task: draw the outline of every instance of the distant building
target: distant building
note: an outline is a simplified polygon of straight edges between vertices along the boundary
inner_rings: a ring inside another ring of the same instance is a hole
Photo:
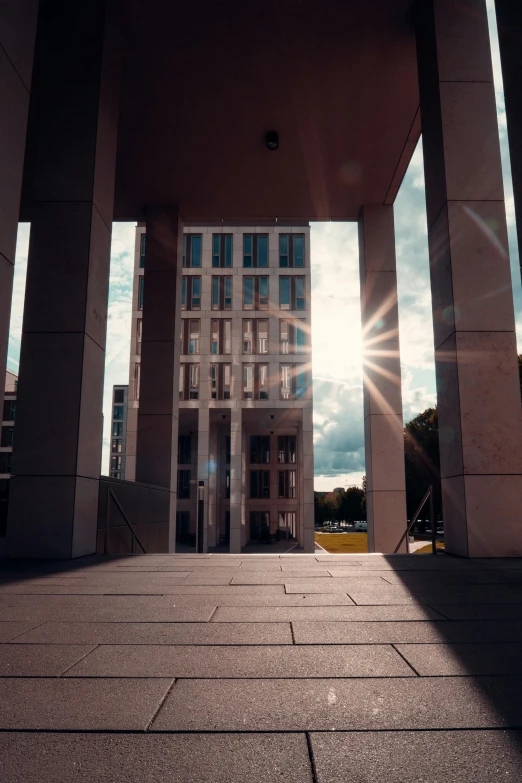
[[[125,479],[126,459],[127,423],[128,403],[128,385],[114,385],[113,390],[111,429],[110,472],[110,478]]]
[[[5,536],[10,479],[12,471],[11,467],[14,433],[18,376],[10,370],[6,371],[4,400],[2,414],[2,422],[0,442],[0,539]]]

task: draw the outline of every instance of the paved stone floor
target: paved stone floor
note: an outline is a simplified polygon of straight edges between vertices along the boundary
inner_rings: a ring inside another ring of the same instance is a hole
[[[291,783],[435,783],[522,780],[522,560],[466,561],[445,556],[313,555],[179,555],[87,558],[71,563],[24,564],[0,560],[0,779],[3,783],[76,781],[230,783],[287,781]]]

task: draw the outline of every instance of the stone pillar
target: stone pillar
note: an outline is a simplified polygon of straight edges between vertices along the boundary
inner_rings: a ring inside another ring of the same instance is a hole
[[[208,407],[200,407],[198,414],[198,467],[197,476],[198,494],[199,492],[199,481],[204,481],[204,506],[203,529],[203,552],[207,554],[208,548],[208,532],[209,510],[209,447],[210,425],[210,412]]]
[[[19,215],[27,121],[29,106],[36,25],[38,4],[37,0],[17,0],[17,13],[7,4],[0,4],[0,104],[3,108],[0,120],[0,168],[2,179],[0,190],[0,412],[3,408],[4,391],[16,242]]]
[[[522,490],[522,416],[501,165],[485,0],[466,0],[458,4],[447,0],[426,0],[418,6],[417,21],[419,74],[437,379],[441,474],[446,548],[451,553],[466,556],[522,556],[520,501]]]
[[[241,554],[242,518],[242,452],[243,448],[242,427],[242,408],[231,408],[231,434],[230,477],[230,554]]]
[[[302,500],[303,508],[303,520],[304,536],[301,546],[303,546],[305,553],[315,553],[315,521],[314,498],[314,470],[313,447],[313,410],[311,404],[303,409],[302,430],[302,434],[303,454],[302,458],[303,470],[303,496]]]
[[[517,0],[495,0],[498,32],[501,61],[511,167],[515,212],[517,225],[519,256],[519,262],[522,267],[522,4]]]
[[[406,527],[405,473],[397,294],[393,206],[369,206],[363,208],[359,222],[359,233],[363,354],[363,380],[368,530],[369,552],[393,553]],[[405,543],[401,551],[407,551]]]
[[[183,227],[177,206],[161,207],[152,206],[147,209],[146,233],[147,237],[144,281],[141,370],[136,459],[136,481],[166,487],[170,490],[169,533],[169,552],[175,552],[176,519],[178,426],[181,296],[181,260]]]
[[[7,538],[8,551],[11,556],[69,558],[93,553],[96,547],[97,510],[102,438],[102,408],[111,233],[113,210],[119,83],[118,23],[112,4],[97,0],[84,5],[64,4],[57,15],[52,0],[40,1],[22,197],[22,218],[31,222],[31,227],[18,392],[16,433]]]

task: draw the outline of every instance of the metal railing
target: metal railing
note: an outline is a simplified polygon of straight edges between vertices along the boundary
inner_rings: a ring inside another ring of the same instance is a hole
[[[108,497],[105,530],[104,553],[108,555],[108,535],[110,518],[111,498],[114,502],[130,531],[132,536],[131,541],[131,553],[134,553],[135,549],[135,541],[137,542],[143,553],[147,553],[129,521],[122,507],[112,489],[108,488]]]
[[[393,553],[397,553],[405,538],[407,542],[407,550],[409,554],[408,536],[411,530],[417,521],[420,514],[428,499],[430,500],[430,511],[432,540],[432,554],[437,555],[436,538],[436,524],[434,508],[433,487],[434,486],[430,485],[422,499],[414,515],[408,524],[406,530],[402,536]]]

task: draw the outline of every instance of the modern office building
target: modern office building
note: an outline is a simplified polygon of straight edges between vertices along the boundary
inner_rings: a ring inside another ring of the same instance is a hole
[[[126,456],[126,443],[127,421],[128,399],[128,385],[114,385],[113,390],[111,422],[110,477],[112,478],[121,479],[125,478]]]
[[[11,371],[7,370],[5,380],[4,395],[1,426],[0,447],[0,539],[5,537],[10,482],[12,471],[12,456],[14,437],[14,429],[16,410],[16,403],[18,376]]]
[[[197,546],[203,551],[220,545],[238,551],[250,542],[272,542],[283,539],[300,546],[313,545],[313,455],[311,367],[310,248],[309,223],[289,225],[274,223],[256,227],[216,225],[185,225],[183,234],[182,253],[180,359],[173,388],[179,399],[179,424],[176,453],[171,456],[177,470],[176,545]],[[143,303],[145,298],[146,228],[138,224],[136,235],[125,479],[135,480],[136,450],[140,389]]]

